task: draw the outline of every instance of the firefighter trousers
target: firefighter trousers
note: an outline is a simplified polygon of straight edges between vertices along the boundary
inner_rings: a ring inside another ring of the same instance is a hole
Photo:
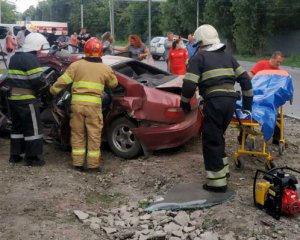
[[[103,125],[101,105],[87,105],[71,104],[71,118],[70,122],[71,130],[71,138],[72,154],[73,166],[83,166],[87,157],[87,168],[98,168],[100,164],[100,160],[101,154],[100,150],[101,140],[101,134]]]
[[[225,143],[224,134],[232,118],[235,108],[237,98],[233,97],[228,97],[221,96],[217,97],[212,97],[205,100],[204,107],[204,115],[202,135],[203,151],[204,160],[206,172],[207,180],[208,181],[207,185],[215,187],[222,187],[227,185],[226,174],[229,173],[228,162],[225,152]]]
[[[42,124],[40,118],[40,113],[39,108],[37,103],[35,102],[28,103],[28,100],[10,100],[9,102],[11,113],[12,124],[11,137],[11,155],[19,155],[25,152],[25,157],[31,157],[36,156],[42,154],[43,150],[43,145]]]

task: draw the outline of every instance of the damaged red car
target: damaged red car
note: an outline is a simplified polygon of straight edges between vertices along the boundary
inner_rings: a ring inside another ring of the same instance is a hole
[[[182,77],[174,75],[147,64],[129,58],[117,56],[104,56],[102,61],[112,67],[118,79],[119,85],[114,89],[107,91],[110,97],[109,108],[103,111],[104,118],[103,141],[107,141],[114,154],[124,159],[134,158],[143,152],[146,155],[155,150],[170,148],[180,146],[195,136],[199,135],[199,130],[202,123],[202,113],[199,107],[199,99],[195,95],[191,102],[191,113],[185,114],[180,107],[180,98],[182,82]],[[61,57],[46,55],[39,55],[39,60],[43,65],[56,70],[61,74],[69,64],[81,58],[80,54]],[[64,125],[63,132],[69,126]]]

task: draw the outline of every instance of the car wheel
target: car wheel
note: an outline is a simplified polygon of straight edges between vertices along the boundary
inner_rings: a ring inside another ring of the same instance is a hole
[[[152,55],[152,57],[153,59],[158,61],[160,58],[160,56],[154,55]]]
[[[138,156],[142,149],[140,144],[139,142],[135,137],[131,129],[137,127],[137,125],[132,121],[127,118],[123,117],[121,117],[114,121],[113,121],[108,130],[108,132],[107,136],[109,145],[114,154],[122,158],[129,159],[133,158]]]

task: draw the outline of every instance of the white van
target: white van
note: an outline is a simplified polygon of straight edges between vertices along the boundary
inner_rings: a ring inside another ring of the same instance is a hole
[[[14,24],[0,24],[0,41],[1,47],[4,45],[5,39],[7,35],[8,30],[9,31],[12,31],[13,35],[13,36],[15,39],[19,30],[20,32],[22,25]]]

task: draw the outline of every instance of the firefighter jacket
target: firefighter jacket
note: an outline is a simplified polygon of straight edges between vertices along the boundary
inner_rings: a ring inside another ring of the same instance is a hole
[[[36,56],[34,54],[27,52],[26,53],[22,52],[18,52],[11,58],[8,73],[8,85],[11,89],[11,95],[8,100],[23,100],[23,103],[26,102],[30,103],[35,101],[35,96],[38,91],[45,85],[45,83],[42,78],[43,69],[41,67]]]
[[[8,85],[11,89],[11,95],[9,96],[12,122],[11,137],[11,155],[19,155],[25,152],[25,157],[34,157],[43,153],[42,127],[42,123],[40,118],[39,107],[35,95],[41,88],[45,86],[45,83],[42,78],[43,69],[41,68],[37,58],[33,53],[25,52],[18,52],[10,59],[8,74]]]
[[[92,105],[101,105],[105,85],[111,88],[117,87],[118,83],[117,79],[112,70],[108,65],[103,64],[101,58],[85,58],[71,64],[64,74],[60,77],[58,79],[50,89],[50,91],[54,96],[67,87],[67,85],[72,84],[72,97],[71,104]]]
[[[240,84],[242,90],[243,100],[243,109],[251,111],[252,108],[253,94],[251,81],[247,73],[230,54],[226,53],[223,48],[215,51],[204,51],[198,52],[195,56],[190,59],[186,74],[183,80],[183,85],[181,98],[181,102],[188,103],[194,94],[198,85],[200,95],[205,99],[218,96],[227,96],[238,97],[238,93],[234,89],[234,85],[236,81]]]

